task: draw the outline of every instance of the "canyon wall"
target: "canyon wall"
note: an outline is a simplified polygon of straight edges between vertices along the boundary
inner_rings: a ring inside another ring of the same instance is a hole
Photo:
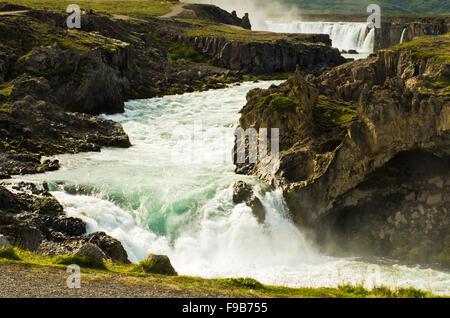
[[[329,68],[345,63],[345,59],[341,57],[338,50],[331,47],[331,42],[328,35],[308,35],[300,38],[292,37],[288,37],[281,39],[268,41],[236,40],[229,40],[223,37],[200,36],[196,37],[185,37],[184,41],[210,57],[212,64],[232,70],[255,74],[264,74],[288,72],[293,72],[298,64],[305,71],[313,71],[324,67]]]
[[[375,254],[412,262],[427,262],[449,267],[449,211],[446,203],[449,199],[450,115],[450,62],[448,58],[450,35],[423,38],[420,42],[376,53],[368,58],[341,65],[317,77],[309,75],[305,78],[298,72],[282,85],[249,92],[246,105],[241,111],[240,125],[243,129],[280,128],[280,156],[277,169],[272,171],[266,162],[236,164],[237,173],[253,174],[283,189],[288,206],[296,223],[307,231],[325,249],[361,254]]]
[[[433,35],[441,35],[450,32],[450,18],[438,18],[402,17],[397,18],[387,18],[383,20],[381,29],[376,29],[375,36],[375,44],[374,48],[375,50],[387,48],[399,44],[403,34],[403,42],[410,41],[418,37]]]

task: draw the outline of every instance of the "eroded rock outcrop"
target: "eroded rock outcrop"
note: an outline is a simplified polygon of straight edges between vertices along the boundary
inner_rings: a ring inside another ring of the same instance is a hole
[[[147,258],[140,263],[142,270],[147,273],[157,274],[169,276],[176,276],[178,275],[172,265],[168,256],[162,255],[150,254]]]
[[[102,258],[109,259],[116,262],[129,263],[128,256],[120,242],[102,232],[98,232],[86,235],[86,225],[82,220],[67,216],[61,204],[47,191],[33,184],[21,182],[17,184],[6,184],[0,185],[0,233],[13,245],[22,249],[33,251],[49,255],[56,255],[73,254],[86,255],[86,253],[101,254]]]
[[[238,204],[244,203],[249,206],[252,210],[253,214],[259,223],[264,223],[266,216],[266,212],[260,200],[255,195],[252,186],[242,181],[237,181],[233,186],[233,203]]]
[[[246,73],[260,74],[290,72],[294,71],[298,64],[305,72],[319,72],[344,63],[346,60],[342,57],[337,49],[331,47],[330,39],[328,35],[318,35],[302,36],[298,38],[286,35],[284,39],[270,39],[270,35],[265,35],[268,39],[266,40],[254,41],[250,35],[246,40],[244,34],[243,39],[230,40],[225,37],[209,36],[183,37],[185,41],[211,58],[213,64],[221,67]]]
[[[426,36],[439,35],[445,34],[450,31],[450,18],[442,16],[443,17],[422,17],[419,16],[415,17],[406,17],[384,18],[380,29],[375,29],[375,39],[374,46],[375,50],[387,48],[399,44],[403,37],[403,42],[410,41],[418,37]]]
[[[333,251],[342,250],[355,254],[367,253],[392,257],[413,262],[426,262],[449,266],[449,211],[445,204],[449,199],[449,177],[450,133],[450,106],[449,93],[450,63],[449,59],[450,35],[428,38],[406,47],[382,51],[365,59],[341,65],[318,77],[310,76],[303,78],[298,72],[284,84],[264,90],[249,91],[246,105],[241,111],[240,127],[245,128],[280,128],[280,150],[279,171],[269,175],[262,164],[237,164],[237,172],[255,174],[284,189],[285,198],[295,220],[301,226],[315,230],[315,239]]]
[[[5,179],[8,175],[37,173],[59,169],[59,163],[53,160],[41,161],[41,156],[65,153],[75,153],[83,151],[99,151],[102,146],[127,147],[131,145],[130,140],[119,123],[86,114],[65,112],[63,108],[51,103],[37,100],[30,96],[26,96],[10,105],[9,111],[0,112],[0,135],[2,142],[0,146],[0,159],[1,171]]]

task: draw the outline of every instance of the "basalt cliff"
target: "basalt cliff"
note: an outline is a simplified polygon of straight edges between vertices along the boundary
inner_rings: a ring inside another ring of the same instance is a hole
[[[251,32],[248,15],[242,19],[214,6],[198,5],[179,5],[174,2],[156,2],[149,4],[148,12],[138,3],[131,2],[121,10],[100,2],[87,5],[105,6],[106,11],[81,8],[81,29],[68,29],[66,24],[67,14],[64,7],[56,9],[31,8],[0,2],[0,179],[8,179],[12,176],[45,172],[61,168],[58,160],[43,159],[44,156],[91,151],[100,151],[101,147],[131,147],[131,142],[120,124],[96,116],[103,113],[111,114],[124,112],[124,101],[135,98],[146,98],[225,87],[231,83],[255,79],[260,75],[278,77],[294,70],[297,64],[316,74],[345,62],[336,49],[332,48],[328,36],[304,35],[293,36],[281,34]],[[13,246],[45,254],[72,254],[81,248],[92,252],[99,257],[119,262],[129,262],[121,243],[102,232],[85,236],[86,226],[81,220],[67,216],[62,207],[48,191],[46,184],[37,185],[20,183],[12,180],[0,183],[0,235]],[[165,15],[163,11],[170,7],[172,11]],[[139,13],[128,15],[128,10]]]
[[[450,198],[449,166],[450,156],[450,34],[426,37],[372,54],[366,59],[347,63],[317,76],[302,76],[300,69],[283,84],[264,90],[259,89],[250,91],[247,96],[247,103],[241,111],[240,127],[244,129],[279,128],[279,164],[270,171],[266,162],[236,164],[236,172],[246,174],[253,174],[283,189],[287,204],[297,225],[303,228],[326,252],[349,255],[382,256],[405,262],[435,264],[446,268],[450,267],[450,213],[448,205]]]

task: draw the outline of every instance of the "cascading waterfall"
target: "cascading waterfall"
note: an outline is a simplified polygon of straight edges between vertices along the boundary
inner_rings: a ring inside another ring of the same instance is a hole
[[[401,35],[400,42],[398,43],[402,44],[404,42],[407,29],[408,28],[404,28]]]
[[[69,215],[83,219],[87,223],[89,232],[102,231],[120,240],[134,263],[141,260],[150,253],[167,254],[178,273],[210,278],[225,277],[251,277],[267,284],[296,287],[307,286],[311,287],[336,286],[343,284],[364,284],[367,288],[381,284],[393,287],[412,286],[442,294],[449,294],[450,274],[429,269],[401,266],[380,262],[376,264],[354,258],[338,258],[321,255],[305,238],[303,234],[290,220],[289,213],[280,190],[270,191],[266,185],[252,177],[235,175],[230,153],[234,143],[233,131],[239,118],[238,110],[244,105],[246,92],[253,88],[266,88],[275,82],[244,83],[225,89],[127,102],[125,113],[105,117],[120,122],[132,140],[133,147],[129,149],[104,149],[100,152],[58,156],[62,164],[62,170],[17,178],[23,180],[48,183],[53,194],[63,205]],[[232,186],[238,179],[252,184],[267,213],[265,224],[259,224],[246,204],[235,205],[232,200]],[[192,149],[190,153],[177,153],[181,149]],[[374,265],[379,269],[378,275],[373,276]],[[200,141],[194,138],[200,132]]]
[[[293,33],[316,34],[328,34],[332,42],[332,46],[337,48],[340,50],[356,50],[358,53],[367,55],[373,52],[374,48],[375,34],[375,29],[369,29],[366,23],[334,22],[299,22],[281,23],[268,21],[263,29],[266,31],[281,33]]]

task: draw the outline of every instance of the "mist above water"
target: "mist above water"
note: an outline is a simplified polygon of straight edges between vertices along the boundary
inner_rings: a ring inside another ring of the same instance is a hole
[[[364,58],[374,51],[375,34],[374,30],[369,29],[366,23],[348,22],[344,21],[338,22],[328,22],[324,21],[310,22],[301,21],[301,11],[296,7],[290,7],[281,2],[256,0],[250,1],[228,0],[194,0],[189,2],[213,4],[218,6],[230,12],[234,10],[238,13],[238,16],[242,16],[246,13],[249,13],[252,29],[256,31],[267,31],[279,33],[320,34],[328,34],[332,42],[332,46],[341,50],[356,50],[358,55],[351,54],[343,56],[351,58]]]
[[[298,8],[292,7],[278,1],[250,0],[187,0],[186,2],[209,4],[215,5],[229,12],[236,11],[239,17],[243,17],[245,13],[249,13],[251,23],[253,30],[266,30],[267,27],[266,22],[272,19],[271,17],[275,15],[278,16],[282,15],[285,21],[290,21],[298,17],[301,12]]]
[[[239,111],[246,102],[246,93],[253,88],[266,88],[278,82],[243,83],[231,88],[126,102],[126,113],[104,116],[122,124],[133,145],[130,149],[107,148],[98,153],[84,153],[58,156],[62,164],[62,170],[17,178],[48,183],[53,194],[63,205],[68,214],[86,221],[88,232],[103,231],[121,241],[132,261],[138,262],[151,253],[168,255],[179,274],[211,278],[226,277],[251,277],[267,284],[297,287],[303,286],[318,287],[346,284],[365,284],[367,288],[383,284],[391,287],[410,286],[449,295],[450,274],[429,269],[383,264],[377,264],[354,258],[339,258],[322,255],[293,223],[280,190],[271,191],[265,184],[252,177],[235,174],[230,154],[234,144],[234,131],[239,119]],[[240,179],[252,184],[267,213],[265,225],[259,223],[246,204],[233,204],[233,184]],[[193,145],[191,138],[176,139],[176,131],[194,132],[196,121],[202,121],[202,131],[212,137],[198,144],[197,152],[202,160],[186,160],[185,156],[173,156],[173,147],[181,142],[187,147]],[[229,149],[225,157],[223,149]],[[373,268],[379,269],[373,276]]]

